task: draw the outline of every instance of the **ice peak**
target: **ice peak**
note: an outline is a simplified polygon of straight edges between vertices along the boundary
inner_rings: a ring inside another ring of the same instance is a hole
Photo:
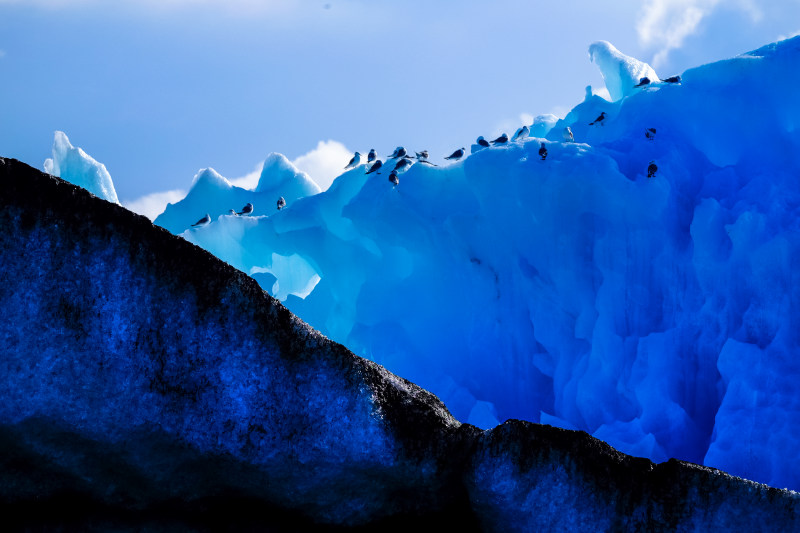
[[[615,101],[627,96],[635,91],[634,86],[638,84],[642,78],[646,77],[652,82],[660,80],[653,68],[648,64],[626,55],[617,50],[612,44],[606,41],[598,41],[591,44],[588,49],[590,60],[596,64],[600,70],[612,100]]]
[[[232,186],[228,180],[213,169],[214,168],[208,167],[210,168],[200,169],[193,179],[191,188],[194,189],[198,187],[209,187],[217,189],[230,189]]]
[[[297,197],[310,195],[320,192],[319,186],[314,183],[308,175],[298,169],[282,154],[276,152],[272,152],[266,157],[256,190],[254,191],[261,192],[279,190],[283,190],[289,187],[293,189],[299,187],[303,192],[298,191]]]
[[[82,187],[99,197],[111,202],[119,203],[112,179],[105,166],[97,161],[80,148],[72,145],[64,131],[55,131],[52,151],[53,157],[45,160],[43,169],[48,173]]]

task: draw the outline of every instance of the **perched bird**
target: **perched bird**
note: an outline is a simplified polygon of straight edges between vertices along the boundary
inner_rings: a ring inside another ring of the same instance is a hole
[[[645,135],[648,140],[652,140],[655,138],[656,134],[656,128],[647,128],[645,131]]]
[[[415,152],[416,156],[416,157],[418,161],[427,160],[429,156],[429,154],[427,150],[423,150],[422,152]]]
[[[206,214],[205,216],[192,225],[192,227],[201,227],[206,225],[210,223],[211,222],[211,218],[209,214]]]
[[[361,164],[361,155],[359,152],[355,152],[355,154],[345,168],[345,170],[353,168]]]
[[[401,158],[396,164],[392,172],[399,172],[407,170],[413,163],[412,163],[411,159],[405,158]]]
[[[494,145],[507,143],[509,139],[506,133],[503,133],[501,136],[490,142]]]
[[[393,153],[393,154],[387,157],[391,159],[396,158],[401,158],[407,154],[407,152],[405,148],[401,146],[398,146]]]
[[[645,85],[647,85],[651,83],[650,79],[647,77],[641,77],[639,83],[634,86],[636,88],[641,87]]]
[[[455,151],[449,156],[445,157],[444,159],[449,160],[459,160],[464,156],[465,152],[465,148],[461,148]]]
[[[574,136],[572,131],[569,127],[565,127],[562,133],[562,136],[565,142],[574,142]]]
[[[606,117],[606,113],[605,112],[601,112],[601,113],[594,121],[589,123],[589,125],[600,124],[602,124]]]
[[[232,216],[236,216],[237,214],[237,213],[234,209],[230,209],[229,211],[229,215]]]
[[[252,203],[248,203],[242,208],[241,212],[236,213],[236,214],[241,215],[249,215],[253,213],[254,209],[254,205]]]
[[[374,148],[372,149],[371,149],[368,155],[367,162],[369,164],[370,164],[376,160],[377,158],[376,152]]]
[[[382,166],[383,164],[382,162],[379,158],[366,172],[366,174],[370,174],[370,173],[378,171]]]
[[[478,137],[477,142],[478,145],[484,147],[489,147],[490,145],[488,141],[487,142],[483,136],[479,136],[481,137]]]
[[[673,84],[677,84],[681,83],[681,77],[678,75],[674,76],[672,76],[667,78],[663,80],[664,82]]]
[[[389,176],[389,181],[395,186],[399,185],[399,180],[398,175],[396,170],[392,170],[392,171]]]
[[[647,171],[648,173],[647,177],[650,178],[655,177],[658,168],[654,161],[650,161]]]
[[[539,155],[543,161],[546,160],[548,153],[546,146],[545,148],[545,143],[542,142],[538,152]]]
[[[282,197],[280,197],[277,201],[277,209],[280,210],[286,206],[286,202],[284,198]]]
[[[529,127],[526,125],[521,128],[517,130],[512,138],[512,142],[519,140],[525,140],[529,136],[530,132]]]

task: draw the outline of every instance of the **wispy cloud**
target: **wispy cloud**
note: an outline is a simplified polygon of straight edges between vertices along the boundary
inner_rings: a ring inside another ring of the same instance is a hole
[[[185,197],[187,193],[183,190],[176,189],[168,191],[152,193],[141,197],[131,201],[124,201],[122,205],[130,210],[153,220],[165,210],[167,203],[174,203]]]
[[[300,170],[307,173],[319,186],[323,191],[327,189],[337,176],[344,172],[344,168],[354,153],[345,147],[342,143],[332,140],[320,141],[314,149],[292,161],[295,166]]]
[[[658,49],[651,63],[656,68],[664,63],[670,51],[681,47],[685,39],[696,32],[701,21],[713,11],[721,0],[647,0],[641,10],[637,26],[637,32],[640,42],[643,46]]]
[[[640,11],[636,28],[640,43],[645,47],[656,50],[651,65],[656,68],[664,64],[670,52],[681,47],[686,39],[698,32],[701,22],[712,14],[720,7],[745,13],[753,23],[760,22],[765,16],[757,0],[730,0],[723,3],[719,0],[645,0]]]

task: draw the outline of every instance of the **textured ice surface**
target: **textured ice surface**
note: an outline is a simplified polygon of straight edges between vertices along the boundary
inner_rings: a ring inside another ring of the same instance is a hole
[[[589,45],[589,57],[600,69],[611,98],[615,101],[631,94],[636,90],[635,86],[639,83],[642,78],[646,77],[652,82],[658,81],[658,77],[654,70],[649,65],[629,56],[623,54],[607,41],[599,41]]]
[[[528,141],[484,149],[448,167],[413,166],[393,188],[383,174],[366,176],[361,167],[342,174],[326,192],[294,201],[284,211],[251,218],[221,216],[208,226],[182,235],[246,272],[255,274],[294,312],[327,335],[439,395],[458,418],[487,426],[512,417],[584,429],[625,452],[660,460],[673,457],[710,465],[779,487],[800,488],[800,396],[796,380],[800,377],[800,281],[797,276],[800,253],[800,99],[800,37],[724,61],[686,71],[681,85],[655,82],[613,102],[591,94],[562,119]],[[618,57],[610,46],[594,45],[594,55],[614,96],[650,73],[642,64]],[[563,129],[570,126],[576,142],[563,143]],[[608,114],[603,126],[588,126],[602,112]],[[650,161],[658,163],[656,177],[646,178]],[[550,153],[544,162],[537,154],[542,141]],[[655,140],[645,138],[646,128],[657,129]],[[209,210],[197,207],[190,222]]]
[[[60,131],[56,131],[52,150],[53,158],[46,159],[43,166],[45,171],[50,174],[56,176],[88,190],[99,197],[115,203],[119,203],[111,177],[104,164],[98,162],[80,148],[73,147],[65,133]]]
[[[179,233],[188,228],[206,213],[210,214],[213,220],[222,215],[229,216],[231,210],[239,211],[247,203],[254,203],[254,214],[272,213],[277,210],[276,205],[277,200],[283,197],[289,205],[299,198],[320,193],[320,188],[306,174],[300,171],[284,156],[278,153],[272,153],[267,156],[256,189],[250,190],[235,186],[212,169],[202,169],[195,177],[190,190],[185,198],[174,204],[168,204],[164,212],[155,219],[155,223],[175,233]]]

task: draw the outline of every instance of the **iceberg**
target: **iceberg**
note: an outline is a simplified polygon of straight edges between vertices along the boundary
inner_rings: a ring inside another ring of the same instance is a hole
[[[612,102],[591,93],[562,119],[541,117],[526,141],[483,149],[447,167],[414,164],[394,188],[385,173],[365,175],[363,167],[346,171],[324,192],[297,198],[284,210],[258,211],[252,218],[223,215],[259,193],[242,191],[242,197],[212,204],[231,190],[214,177],[214,195],[191,191],[183,202],[170,207],[158,222],[255,277],[296,314],[329,337],[439,395],[457,418],[486,427],[513,418],[584,430],[625,452],[660,460],[673,457],[720,468],[770,485],[800,489],[800,397],[796,383],[800,375],[800,287],[795,268],[800,254],[800,128],[800,38],[792,38],[734,58],[687,70],[679,83],[661,82],[648,65],[623,55],[607,43],[593,43],[590,55],[603,73]],[[216,214],[207,227],[185,231],[205,211]],[[174,210],[202,196],[173,226]],[[652,81],[645,87],[633,88],[644,75]],[[549,154],[544,161],[537,152],[543,143]],[[563,141],[567,126],[575,142]],[[648,178],[650,162],[658,169]]]
[[[45,160],[43,167],[47,173],[63,179],[88,190],[102,199],[115,203],[119,203],[111,177],[105,166],[90,156],[79,147],[73,147],[65,133],[57,130],[54,135],[54,141],[52,151],[53,157]]]

